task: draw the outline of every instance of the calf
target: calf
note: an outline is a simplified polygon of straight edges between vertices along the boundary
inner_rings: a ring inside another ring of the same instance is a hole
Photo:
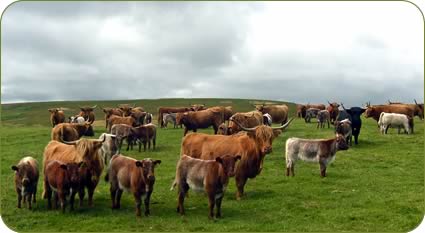
[[[116,124],[125,124],[130,126],[134,126],[136,122],[134,118],[130,116],[126,117],[122,117],[114,115],[113,115],[109,117],[108,124],[108,133],[111,133],[112,126]]]
[[[176,119],[176,113],[172,113],[168,114],[164,114],[163,117],[163,125],[166,129],[168,124],[169,123],[173,123],[174,128],[177,128]]]
[[[57,160],[49,161],[44,169],[44,179],[46,190],[45,190],[48,203],[48,209],[51,209],[52,207],[51,201],[52,193],[54,193],[54,199],[53,206],[56,210],[58,198],[61,205],[62,212],[65,212],[66,202],[66,197],[70,194],[70,209],[73,210],[74,208],[74,199],[76,194],[80,191],[81,174],[80,168],[84,166],[84,162],[76,163],[64,163]]]
[[[118,148],[118,153],[120,153],[122,146],[123,140],[126,139],[127,139],[127,145],[128,143],[127,149],[127,151],[131,142],[128,137],[130,133],[130,131],[132,127],[126,124],[116,124],[111,127],[111,134],[115,135],[116,137],[116,141]]]
[[[320,124],[320,128],[324,128],[325,124],[326,121],[328,125],[328,128],[330,128],[330,115],[328,111],[326,110],[320,110],[317,115],[317,127],[318,129]]]
[[[304,117],[306,123],[310,123],[312,118],[316,118],[318,113],[321,110],[317,108],[308,108],[306,111],[305,119]]]
[[[272,118],[270,114],[266,113],[267,114],[263,114],[263,123],[268,126],[271,126],[272,124]]]
[[[351,121],[347,119],[340,121],[335,121],[335,130],[337,134],[345,135],[344,136],[347,143],[350,142],[350,146],[352,146],[352,130]]]
[[[114,155],[111,160],[110,166],[108,172],[108,176],[104,178],[107,182],[110,178],[110,191],[112,202],[112,209],[119,209],[121,196],[124,190],[132,193],[135,199],[136,205],[136,216],[141,216],[141,199],[142,195],[146,195],[144,202],[145,206],[145,214],[147,217],[150,213],[149,207],[150,199],[155,181],[154,167],[162,162],[159,160],[153,160],[149,158],[141,160],[136,160],[132,158],[121,155]]]
[[[398,133],[400,133],[400,128],[403,127],[405,132],[408,134],[412,133],[411,132],[411,122],[414,120],[409,120],[409,117],[403,114],[392,113],[388,113],[382,112],[379,119],[378,124],[380,126],[380,130],[382,134],[387,134],[388,129],[390,126],[394,127],[398,127]]]
[[[205,191],[209,200],[209,217],[210,219],[214,218],[214,206],[217,206],[215,218],[221,217],[221,204],[225,190],[228,184],[229,178],[235,175],[236,162],[241,159],[241,156],[237,156],[227,155],[218,157],[214,160],[205,160],[193,158],[182,154],[182,156],[177,164],[175,180],[171,188],[172,191],[176,185],[178,188],[178,203],[177,210],[181,215],[185,215],[184,206],[184,199],[190,187],[195,191]]]
[[[348,146],[343,135],[337,134],[335,138],[331,139],[309,139],[291,138],[287,139],[286,144],[286,176],[289,176],[292,172],[292,176],[294,176],[294,168],[296,160],[302,160],[310,162],[319,162],[320,168],[320,175],[325,178],[327,165],[335,159],[335,155],[337,151],[342,150],[347,150]]]
[[[144,149],[145,152],[146,150],[146,145],[148,142],[148,149],[150,149],[151,145],[151,140],[153,143],[153,149],[155,149],[156,143],[156,126],[153,124],[149,124],[137,127],[133,127],[130,129],[129,138],[129,144],[131,147],[131,149],[133,149],[133,145],[132,143],[137,140],[139,145],[139,152],[141,152],[141,143],[143,143]],[[128,151],[128,146],[127,149]]]
[[[37,161],[33,158],[28,156],[21,159],[18,164],[11,167],[15,172],[15,189],[17,193],[18,198],[18,202],[17,207],[21,209],[21,204],[22,198],[24,203],[28,202],[28,208],[32,210],[32,201],[36,204],[36,196],[37,186],[39,174],[38,165]]]

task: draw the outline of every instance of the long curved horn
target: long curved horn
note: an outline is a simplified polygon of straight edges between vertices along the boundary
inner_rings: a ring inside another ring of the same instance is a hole
[[[415,104],[418,105],[417,101],[416,100],[415,98],[414,100]]]
[[[79,140],[72,141],[70,142],[62,140],[61,139],[62,143],[69,145],[76,145],[77,144]]]
[[[340,103],[343,109],[346,110],[346,109],[343,104],[342,102]]]
[[[286,129],[289,125],[295,118],[291,118],[288,122],[283,125],[279,127],[270,127],[273,129]]]
[[[90,108],[94,109],[98,106],[96,105],[95,104],[94,106]]]
[[[247,131],[255,131],[256,129],[256,127],[252,128],[247,128],[243,126],[238,122],[236,121],[232,118],[230,118],[230,121],[232,121],[238,125],[242,130]]]
[[[103,142],[101,143],[105,142],[106,138],[106,134],[103,134],[103,139],[97,139],[98,142]]]
[[[327,102],[331,105],[332,105],[329,101],[328,99]]]

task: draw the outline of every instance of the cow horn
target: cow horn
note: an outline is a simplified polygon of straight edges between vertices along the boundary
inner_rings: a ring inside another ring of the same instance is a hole
[[[416,100],[415,98],[414,100],[415,104],[418,105],[417,101]]]
[[[90,108],[94,109],[98,106],[96,105],[95,104],[94,106]]]
[[[331,105],[332,105],[329,101],[328,99],[327,102]]]
[[[232,118],[230,118],[230,120],[236,123],[242,130],[247,131],[255,131],[256,130],[256,126],[255,128],[247,128],[241,125],[240,123],[236,121]]]
[[[283,125],[279,127],[270,127],[273,129],[286,129],[289,125],[294,119],[295,118],[291,118],[288,122]]]
[[[71,141],[69,141],[71,142],[62,140],[61,139],[62,143],[69,145],[76,145],[77,144],[79,140]]]
[[[102,143],[105,142],[106,138],[106,134],[103,134],[103,139],[99,139],[96,141],[100,142],[101,140]]]
[[[340,103],[343,109],[346,110],[342,102]]]

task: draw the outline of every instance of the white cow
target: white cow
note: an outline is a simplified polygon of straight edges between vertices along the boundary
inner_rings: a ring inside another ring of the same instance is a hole
[[[398,133],[400,133],[400,128],[403,127],[405,132],[408,134],[412,133],[411,132],[411,127],[409,123],[409,119],[406,115],[402,114],[394,113],[388,113],[382,112],[379,119],[378,124],[380,126],[380,130],[382,134],[387,134],[388,129],[390,126],[393,127],[398,127]]]

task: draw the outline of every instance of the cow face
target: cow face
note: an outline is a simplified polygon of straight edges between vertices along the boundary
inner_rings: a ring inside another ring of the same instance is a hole
[[[268,154],[272,152],[272,143],[275,137],[274,130],[270,127],[262,125],[257,127],[256,127],[254,131],[248,131],[248,136],[252,137],[255,140],[258,147],[263,155]]]
[[[55,108],[56,109],[48,109],[49,112],[53,115],[55,115],[59,110]]]
[[[225,155],[225,156],[218,157],[216,158],[216,162],[220,163],[222,165],[223,169],[224,172],[226,176],[231,177],[235,176],[236,169],[236,162],[241,159],[241,157],[240,155],[234,156],[229,155]]]
[[[376,111],[374,107],[370,106],[369,105],[365,111],[365,117],[367,118],[371,117],[376,114]]]
[[[143,172],[144,179],[152,183],[156,180],[155,179],[154,169],[156,165],[161,163],[161,160],[153,160],[149,158],[147,159],[136,161],[136,166],[142,168]]]
[[[81,171],[81,169],[85,168],[86,166],[84,162],[79,162],[81,163],[74,163],[62,164],[61,167],[62,169],[66,170],[68,176],[72,187],[78,187],[81,181],[81,175],[80,177]]]
[[[338,150],[346,150],[350,147],[349,146],[346,141],[344,136],[340,134],[337,134],[336,139],[336,145]]]
[[[355,119],[360,119],[361,114],[362,114],[367,110],[364,108],[357,107],[353,107],[351,108],[347,110],[346,110],[348,114],[352,117],[353,121]]]
[[[21,163],[16,166],[15,165],[11,167],[15,172],[15,179],[18,183],[18,184],[22,185],[22,186],[24,190],[29,186],[30,182],[30,177],[29,179],[31,168],[32,170],[30,163],[28,162],[24,162],[26,163]]]
[[[217,134],[222,135],[227,135],[228,133],[228,128],[223,122],[218,128]]]

